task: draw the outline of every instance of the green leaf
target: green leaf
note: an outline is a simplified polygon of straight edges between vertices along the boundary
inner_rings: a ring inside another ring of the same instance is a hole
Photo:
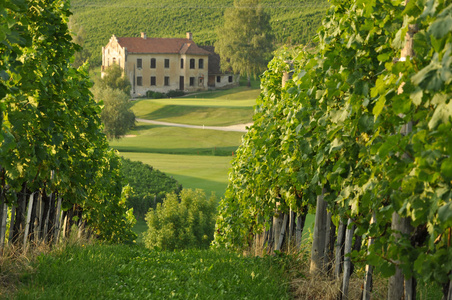
[[[423,92],[423,90],[418,87],[417,87],[415,91],[410,94],[410,98],[415,106],[419,106],[422,102]]]
[[[411,100],[404,94],[399,95],[395,96],[393,102],[392,107],[395,114],[407,114],[409,111],[411,107]]]
[[[434,22],[432,23],[428,29],[428,32],[438,39],[443,38],[444,36],[452,31],[452,16],[449,15],[445,17],[438,19]]]
[[[374,115],[374,119],[376,120],[382,111],[385,105],[386,100],[385,96],[380,96],[375,105],[372,111]]]
[[[441,122],[450,122],[449,118],[452,117],[452,102],[451,100],[448,104],[442,103],[438,105],[437,106],[433,115],[428,124],[429,129],[433,129],[437,127],[437,125]]]
[[[438,209],[438,217],[440,222],[444,224],[442,225],[445,227],[451,226],[450,225],[448,225],[452,223],[452,202],[448,202],[448,203],[444,205]]]
[[[452,157],[450,157],[442,161],[441,166],[441,174],[449,180],[452,180]]]

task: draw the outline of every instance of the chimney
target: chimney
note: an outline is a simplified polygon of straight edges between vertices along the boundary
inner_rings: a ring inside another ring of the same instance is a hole
[[[141,32],[141,38],[146,39],[147,37],[145,32]]]
[[[186,38],[190,40],[193,40],[193,37],[191,32],[186,32]]]

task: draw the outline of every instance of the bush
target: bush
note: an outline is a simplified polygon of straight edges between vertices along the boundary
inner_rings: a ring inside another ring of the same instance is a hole
[[[165,97],[165,94],[161,93],[162,92],[157,92],[149,90],[149,91],[146,92],[146,97],[149,98],[156,99],[160,99]]]
[[[153,167],[138,161],[133,161],[123,158],[122,161],[121,172],[129,184],[132,188],[132,192],[129,197],[128,202],[128,207],[132,208],[136,217],[143,217],[150,208],[155,208],[157,203],[161,203],[167,194],[172,192],[179,194],[182,189],[182,185],[178,183],[175,179],[158,170],[154,169]]]
[[[162,204],[158,203],[156,209],[150,209],[145,218],[149,229],[144,234],[144,242],[147,248],[152,248],[157,247],[166,250],[170,250],[192,248],[208,248],[213,238],[216,210],[216,202],[214,194],[208,199],[203,191],[198,189],[194,191],[190,189],[183,189],[180,195],[180,200],[175,193],[168,194]]]
[[[166,95],[168,98],[184,96],[185,94],[185,92],[180,90],[171,90],[167,92]]]

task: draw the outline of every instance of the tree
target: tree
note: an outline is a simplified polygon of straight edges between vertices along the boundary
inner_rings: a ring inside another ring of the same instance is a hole
[[[93,92],[94,96],[97,101],[103,100],[104,106],[101,115],[102,122],[104,125],[104,131],[109,139],[119,138],[135,125],[135,114],[130,109],[130,102],[129,98],[131,87],[129,80],[123,75],[123,72],[119,65],[114,64],[106,69],[104,75],[95,85]]]
[[[100,87],[95,87],[93,90],[94,98],[98,101],[102,100],[104,105],[101,114],[101,119],[104,126],[104,131],[108,138],[109,139],[119,138],[125,134],[131,128],[135,125],[135,114],[130,109],[130,103],[129,96],[119,89],[113,89],[109,87],[104,88]]]
[[[102,88],[106,88],[109,87],[113,89],[118,89],[124,92],[125,94],[130,95],[131,85],[129,80],[123,75],[123,71],[119,65],[115,64],[113,64],[105,70],[104,76],[100,79],[99,84]]]
[[[217,33],[218,39],[215,45],[216,50],[221,58],[221,67],[224,71],[232,69],[233,72],[248,76],[248,86],[250,86],[250,77],[265,70],[273,48],[273,37],[271,33],[270,18],[268,14],[264,11],[258,0],[234,0],[234,6],[225,10],[224,17],[224,23],[222,27],[217,28]]]

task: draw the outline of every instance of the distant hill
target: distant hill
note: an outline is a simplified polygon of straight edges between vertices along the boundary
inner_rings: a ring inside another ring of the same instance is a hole
[[[173,0],[71,0],[74,22],[83,28],[85,35],[85,47],[91,55],[91,65],[101,65],[101,47],[106,45],[113,34],[120,37],[125,36],[139,36],[141,32],[146,32],[148,37],[184,37],[187,31],[192,32],[194,41],[201,45],[212,45],[216,39],[215,28],[223,22],[223,13],[226,8],[233,6],[233,0],[190,0],[184,1]],[[319,25],[326,9],[329,4],[324,0],[261,0],[262,5],[271,16],[271,22],[277,41],[278,45],[287,44],[291,45],[298,44],[308,44]]]

